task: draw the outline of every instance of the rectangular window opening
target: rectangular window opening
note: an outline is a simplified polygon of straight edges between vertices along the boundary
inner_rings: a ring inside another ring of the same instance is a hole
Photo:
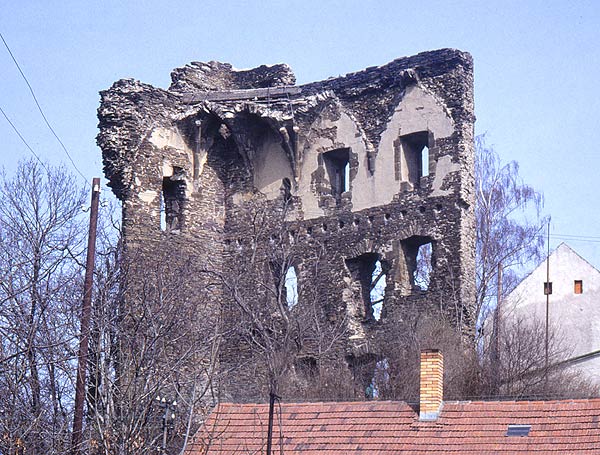
[[[340,201],[342,193],[349,191],[350,185],[349,148],[342,148],[323,153],[323,159],[330,183],[332,195],[335,196],[338,201]]]
[[[552,282],[545,282],[544,285],[544,295],[551,295],[552,293]]]
[[[163,178],[160,205],[160,228],[164,231],[172,231],[181,229],[183,222],[183,209],[185,198],[185,190],[186,186],[185,181],[182,177],[183,175],[181,168],[174,168],[173,176]]]
[[[429,175],[429,131],[421,131],[400,137],[403,155],[403,159],[406,169],[402,174],[403,180],[407,181],[417,188],[420,186],[420,180],[422,176]]]
[[[294,266],[292,266],[287,269],[285,276],[285,289],[286,303],[289,310],[296,306],[298,302],[298,282],[296,270]]]
[[[416,268],[413,275],[415,285],[419,287],[423,291],[427,291],[429,287],[432,270],[432,244],[430,241],[419,246],[416,258]]]
[[[577,294],[582,294],[583,292],[583,284],[582,280],[575,280],[574,283],[574,293]]]
[[[365,320],[372,321],[372,320],[379,321],[381,318],[386,295],[386,273],[390,267],[386,261],[380,261],[378,253],[366,253],[354,258],[346,259],[346,265],[351,275],[353,283],[352,286],[356,296],[356,301],[361,300],[364,307],[364,312]]]
[[[421,166],[422,164],[421,176],[429,176],[429,149],[426,145],[422,150],[421,155]]]

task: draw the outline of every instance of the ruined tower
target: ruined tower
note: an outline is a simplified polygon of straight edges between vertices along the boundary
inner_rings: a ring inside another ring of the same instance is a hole
[[[290,316],[301,314],[301,334],[312,333],[296,343],[286,369],[297,374],[313,374],[316,364],[333,363],[360,382],[357,366],[376,362],[398,323],[414,312],[441,311],[460,328],[473,327],[474,279],[473,73],[471,55],[457,50],[444,49],[402,58],[382,66],[297,87],[294,76],[287,65],[262,66],[249,70],[237,70],[225,63],[194,63],[172,71],[172,86],[167,91],[132,80],[121,80],[102,93],[98,142],[103,152],[105,173],[116,196],[123,202],[123,232],[127,257],[140,266],[135,269],[138,274],[155,261],[168,261],[174,268],[186,266],[185,292],[199,302],[209,301],[214,313],[223,314],[224,327],[233,328],[245,318],[243,305],[267,305],[283,301]],[[238,334],[222,341],[221,365],[237,372],[223,382],[224,394],[235,400],[264,398],[263,370],[249,340]],[[324,352],[316,334],[327,330]],[[261,307],[249,306],[245,309],[262,313]],[[273,316],[266,309],[260,320]],[[277,332],[272,323],[266,330]]]

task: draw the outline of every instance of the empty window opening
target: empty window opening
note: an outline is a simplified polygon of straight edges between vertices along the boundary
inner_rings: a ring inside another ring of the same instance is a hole
[[[419,246],[416,258],[416,268],[413,274],[414,284],[422,290],[424,291],[428,290],[430,283],[430,279],[432,271],[432,246],[431,242],[428,242]]]
[[[577,294],[582,294],[583,292],[583,285],[582,280],[575,280],[574,283],[574,293]]]
[[[356,385],[360,390],[364,391],[365,398],[373,398],[373,390],[371,386],[373,379],[376,366],[378,359],[374,354],[365,354],[358,356],[348,356],[347,359],[348,365]]]
[[[354,295],[358,296],[364,305],[365,317],[366,320],[380,320],[385,299],[386,279],[386,274],[388,267],[386,263],[379,260],[379,255],[375,253],[366,253],[360,256],[346,260],[346,265],[350,273],[353,280],[352,286]]]
[[[552,293],[552,282],[544,282],[544,295],[551,295]]]
[[[421,176],[428,176],[429,174],[429,149],[426,145],[422,150],[421,155],[421,162],[422,166],[421,171]]]
[[[323,153],[323,160],[329,179],[331,186],[331,191],[338,201],[341,199],[341,194],[349,190],[349,148],[342,148]]]
[[[289,202],[291,198],[292,194],[291,193],[291,183],[290,179],[286,177],[282,181],[281,191],[283,196],[284,202]]]
[[[401,241],[401,249],[403,254],[398,258],[398,280],[400,284],[400,289],[403,295],[409,295],[414,292],[419,291],[426,291],[430,288],[435,262],[435,251],[432,239],[426,236],[413,236]]]
[[[175,168],[172,177],[163,177],[162,189],[160,203],[160,224],[161,230],[168,231],[176,230],[181,228],[183,223],[183,209],[185,198],[185,182],[182,177],[183,171],[179,168]]]
[[[386,387],[389,383],[390,376],[389,373],[389,363],[386,357],[383,360],[377,361],[375,365],[371,382],[367,387],[365,391],[365,396],[371,399],[375,399],[379,398]]]
[[[402,158],[405,170],[402,173],[403,180],[410,182],[415,187],[420,187],[420,178],[425,175],[429,175],[429,135],[428,131],[423,131],[401,136]]]
[[[370,302],[373,319],[379,321],[381,317],[386,287],[386,275],[381,265],[381,261],[377,260],[375,263],[375,268],[372,273],[370,297]]]
[[[285,288],[286,302],[287,306],[290,310],[297,305],[298,301],[298,284],[296,270],[293,266],[287,269],[285,276]]]
[[[301,377],[305,379],[312,379],[318,376],[318,366],[317,359],[311,356],[307,356],[301,357],[295,362],[295,369],[297,374]]]
[[[160,227],[161,231],[166,231],[167,227],[166,217],[165,204],[163,192],[162,190],[160,193]]]
[[[509,424],[508,427],[507,431],[506,436],[515,436],[524,437],[529,436],[529,433],[531,429],[531,425],[517,424]]]

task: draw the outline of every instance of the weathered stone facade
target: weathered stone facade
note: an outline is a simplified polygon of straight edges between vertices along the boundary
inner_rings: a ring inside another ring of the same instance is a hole
[[[240,72],[223,63],[195,63],[173,71],[171,87],[165,91],[133,80],[120,80],[102,94],[99,141],[110,186],[123,204],[124,243],[129,255],[151,263],[158,255],[193,264],[199,274],[189,283],[189,290],[224,310],[224,320],[234,326],[239,316],[223,287],[212,283],[205,276],[208,270],[255,293],[257,302],[268,298],[262,289],[251,289],[245,273],[262,269],[265,283],[277,281],[292,265],[297,275],[298,301],[290,313],[310,302],[318,302],[320,314],[331,327],[343,327],[339,336],[332,337],[326,358],[352,371],[353,365],[377,359],[397,324],[411,312],[440,309],[461,327],[473,327],[474,277],[473,74],[470,54],[447,48],[396,60],[386,65],[298,87],[287,65],[264,66]],[[253,355],[238,338],[225,339],[221,364],[240,368],[225,384],[226,394],[236,400],[255,399],[262,394],[260,367],[253,364]],[[432,253],[425,285],[414,282],[420,245],[430,244]],[[382,305],[370,296],[376,266],[386,280]],[[303,361],[316,355],[308,342],[293,354]],[[293,252],[273,268],[276,247]]]

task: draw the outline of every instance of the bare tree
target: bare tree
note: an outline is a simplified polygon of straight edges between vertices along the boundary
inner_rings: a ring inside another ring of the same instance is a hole
[[[493,306],[497,296],[496,285],[498,265],[501,264],[503,269],[502,288],[504,293],[510,292],[518,282],[523,266],[531,265],[531,261],[539,261],[543,253],[544,239],[541,233],[548,219],[541,216],[543,201],[542,195],[524,182],[519,174],[519,166],[515,160],[503,165],[493,148],[486,145],[484,136],[477,136],[476,141],[476,162],[475,171],[476,193],[476,309],[480,323]]]
[[[216,402],[216,373],[220,338],[219,311],[209,304],[214,300],[208,295],[200,296],[187,293],[189,283],[195,279],[190,263],[174,264],[165,259],[150,262],[142,259],[123,261],[120,249],[115,249],[106,261],[99,284],[96,301],[93,334],[93,361],[89,396],[91,426],[94,432],[89,449],[94,453],[110,455],[141,454],[180,450],[191,432],[195,431],[203,414]]]
[[[68,421],[70,417],[74,368],[73,362],[76,333],[73,317],[79,302],[82,269],[80,265],[84,232],[80,215],[84,197],[83,191],[63,168],[56,168],[32,160],[19,163],[14,176],[1,175],[0,190],[0,391],[0,453],[63,453],[68,447]]]
[[[339,344],[346,331],[345,318],[333,318],[327,311],[327,297],[321,294],[310,284],[315,282],[325,253],[322,245],[314,239],[310,249],[298,245],[298,227],[285,219],[294,199],[283,199],[278,202],[281,206],[277,209],[259,197],[247,204],[248,223],[252,228],[244,243],[232,246],[234,253],[226,274],[216,276],[222,281],[227,302],[227,315],[239,315],[227,321],[226,330],[227,336],[236,338],[248,351],[248,358],[237,357],[228,363],[241,368],[234,375],[240,383],[240,371],[253,371],[243,392],[259,400],[269,395],[285,394],[286,398],[304,399],[323,395],[326,388],[334,383],[326,380],[330,354]],[[240,277],[234,282],[225,277]],[[280,213],[276,216],[269,216],[273,213]],[[301,247],[304,254],[298,254]]]

